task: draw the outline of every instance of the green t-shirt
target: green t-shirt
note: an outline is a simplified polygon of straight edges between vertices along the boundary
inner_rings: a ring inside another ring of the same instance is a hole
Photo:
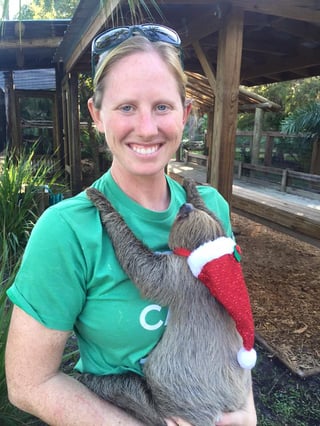
[[[97,374],[116,374],[130,370],[141,374],[142,361],[158,342],[165,329],[168,309],[150,300],[143,299],[134,284],[129,280],[119,265],[107,234],[102,227],[98,211],[83,193],[61,202],[47,209],[39,219],[33,230],[26,248],[21,266],[13,285],[7,292],[11,301],[48,328],[65,331],[74,330],[77,336],[80,352],[80,360],[76,367],[79,371]],[[176,182],[167,176],[167,180],[171,194],[171,201],[167,210],[158,212],[145,209],[130,198],[117,186],[109,171],[92,185],[103,192],[125,220],[138,239],[142,240],[151,250],[163,252],[168,250],[167,242],[170,229],[179,208],[186,200],[185,190]],[[209,186],[200,186],[199,190],[208,207],[213,210],[224,225],[226,232],[231,235],[228,205],[218,192]]]

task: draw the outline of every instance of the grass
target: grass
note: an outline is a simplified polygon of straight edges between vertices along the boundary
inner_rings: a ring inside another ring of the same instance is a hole
[[[320,375],[313,376],[302,378],[293,373],[275,357],[271,354],[262,346],[257,343],[256,348],[258,355],[258,361],[257,365],[253,371],[253,382],[255,399],[259,426],[320,426]]]

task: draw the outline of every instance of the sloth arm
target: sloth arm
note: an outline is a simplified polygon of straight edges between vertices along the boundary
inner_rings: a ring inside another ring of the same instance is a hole
[[[171,304],[173,300],[181,290],[177,284],[176,280],[179,269],[183,260],[171,254],[157,254],[148,249],[141,241],[137,239],[121,217],[117,213],[113,212],[106,215],[106,219],[103,223],[108,233],[120,264],[129,277],[137,286],[141,291],[144,297],[156,300],[159,303],[166,305]]]
[[[158,254],[154,253],[144,245],[141,241],[136,238],[123,219],[101,192],[92,187],[87,189],[87,195],[97,208],[100,213],[102,223],[108,234],[112,242],[117,257],[120,264],[129,277],[141,291],[144,297],[152,299],[163,305],[169,305],[175,297],[179,297],[181,290],[177,284],[177,275],[180,282],[185,260],[177,256],[168,254]]]

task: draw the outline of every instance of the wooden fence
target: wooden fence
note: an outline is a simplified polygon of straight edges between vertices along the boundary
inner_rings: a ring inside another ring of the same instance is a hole
[[[286,192],[318,199],[320,198],[320,175],[316,175],[299,172],[288,169],[284,169],[259,165],[255,165],[238,161],[234,161],[234,177],[237,179],[259,184],[263,185],[267,184],[269,186],[281,190],[282,192]],[[195,163],[207,167],[208,158],[206,155],[195,153],[185,150],[184,153],[184,163]]]

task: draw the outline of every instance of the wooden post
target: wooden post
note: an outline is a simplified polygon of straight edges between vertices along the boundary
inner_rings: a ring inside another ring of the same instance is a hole
[[[59,147],[58,148],[59,163],[61,170],[64,170],[65,162],[64,157],[65,159],[64,135],[63,132],[63,101],[62,95],[63,89],[62,91],[63,68],[62,63],[58,63],[56,67],[56,95],[55,110],[56,108],[55,117],[56,117],[55,122],[56,130],[55,135],[56,139],[55,143],[55,147]]]
[[[238,168],[238,173],[237,175],[238,179],[241,179],[242,175],[242,163],[243,165],[242,161],[239,161]]]
[[[78,75],[76,72],[72,72],[70,78],[70,110],[68,111],[71,121],[71,138],[69,142],[70,143],[71,161],[71,190],[73,195],[81,191],[82,187],[81,159],[80,146],[80,123],[78,101]]]
[[[264,158],[264,165],[267,166],[271,166],[272,164],[272,158],[273,144],[274,138],[268,133],[267,132],[266,139],[265,149]]]
[[[286,192],[287,183],[288,177],[288,169],[284,169],[282,173],[281,188],[281,192]]]
[[[317,138],[313,143],[313,147],[311,160],[310,173],[312,174],[316,174],[320,175],[320,138]]]
[[[20,124],[17,119],[18,114],[17,113],[17,105],[15,93],[13,80],[13,76],[12,72],[7,72],[4,74],[5,80],[5,88],[8,105],[6,110],[7,122],[7,135],[8,141],[7,145],[8,145],[12,148],[20,148],[21,143],[20,142],[20,131],[19,133]]]
[[[260,108],[256,108],[255,114],[254,127],[252,144],[251,157],[251,164],[257,165],[259,164],[260,146],[262,130],[264,111]]]
[[[219,34],[217,65],[217,71],[214,120],[213,145],[210,168],[211,174],[209,183],[217,188],[230,204],[231,204],[233,176],[233,170],[235,150],[236,129],[238,109],[238,100],[239,90],[243,32],[243,10],[233,6],[225,19]]]
[[[207,133],[208,152],[207,171],[207,177],[206,181],[210,183],[211,171],[211,162],[210,160],[212,155],[213,139],[213,131],[214,115],[213,111],[209,111],[208,114]]]

